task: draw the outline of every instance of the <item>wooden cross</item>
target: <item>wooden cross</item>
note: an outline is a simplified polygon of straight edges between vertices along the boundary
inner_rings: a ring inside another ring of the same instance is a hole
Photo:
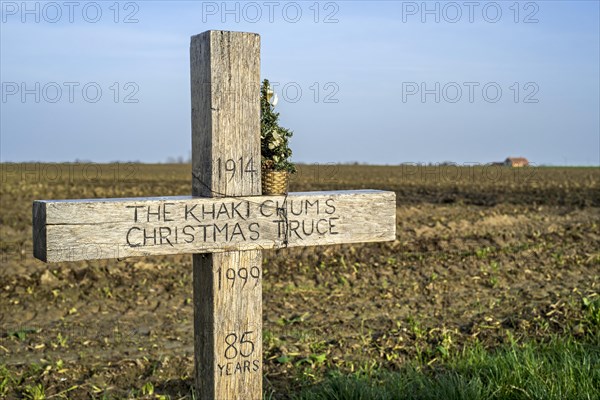
[[[291,193],[285,196],[261,196],[260,153],[260,40],[259,34],[221,31],[208,31],[191,38],[192,156],[192,196],[69,200],[40,200],[33,203],[34,257],[46,262],[69,261],[187,253],[193,254],[194,323],[196,383],[200,399],[262,399],[262,249],[276,249],[289,247],[362,242],[390,241],[395,239],[395,193],[371,190]]]

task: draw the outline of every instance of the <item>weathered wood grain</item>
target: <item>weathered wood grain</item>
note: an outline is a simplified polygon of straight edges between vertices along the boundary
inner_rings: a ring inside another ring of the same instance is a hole
[[[259,34],[222,31],[209,31],[192,37],[190,51],[191,76],[192,134],[192,186],[194,195],[207,197],[261,195],[260,154],[260,39]]]
[[[190,45],[192,122],[192,194],[196,196],[216,197],[261,195],[260,165],[260,105],[259,101],[260,67],[260,38],[258,34],[235,32],[209,31],[193,37]],[[260,250],[193,255],[194,295],[195,315],[194,319],[196,383],[201,399],[262,399],[262,255]],[[224,276],[246,276],[256,270],[259,276],[252,285],[244,285],[238,280],[231,285],[224,285]]]
[[[219,252],[235,250],[269,249],[290,247],[395,240],[395,193],[386,191],[360,190],[323,192],[291,193],[286,196],[253,196],[218,198],[204,198],[188,196],[147,198],[38,201],[34,202],[34,215],[35,257],[49,262],[173,254]]]

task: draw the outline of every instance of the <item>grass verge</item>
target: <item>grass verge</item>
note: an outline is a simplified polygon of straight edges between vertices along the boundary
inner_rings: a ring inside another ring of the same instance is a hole
[[[364,374],[343,375],[334,373],[323,381],[302,391],[294,399],[338,400],[369,399],[385,400],[398,399],[583,399],[600,399],[600,349],[599,336],[595,335],[582,342],[572,337],[554,337],[544,342],[531,341],[521,344],[512,341],[506,345],[493,351],[485,349],[478,344],[466,349],[460,354],[450,358],[433,368],[414,362],[397,372],[376,371],[368,375]]]

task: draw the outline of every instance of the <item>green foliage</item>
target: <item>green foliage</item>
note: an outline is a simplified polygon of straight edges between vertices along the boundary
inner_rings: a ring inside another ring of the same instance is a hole
[[[596,335],[600,335],[600,297],[597,296],[593,297],[583,297],[582,302],[582,306],[584,313],[584,323],[588,326],[589,332],[594,333]]]
[[[304,390],[294,399],[349,399],[536,399],[587,399],[596,398],[600,384],[600,349],[596,342],[580,343],[569,337],[563,338],[556,337],[546,343],[530,342],[518,344],[513,341],[497,351],[486,350],[480,345],[474,345],[464,350],[462,354],[447,360],[436,368],[429,368],[417,362],[410,363],[399,372],[391,372],[383,370],[347,375],[335,373],[329,378],[315,386]]]
[[[6,367],[4,365],[0,364],[0,398],[4,398],[7,395],[9,388],[13,381],[13,379],[10,373]]]
[[[34,334],[39,332],[39,330],[33,328],[23,327],[13,332],[10,332],[10,336],[13,336],[17,338],[21,341],[24,341],[27,337],[28,334]]]
[[[268,169],[273,169],[277,171],[283,171],[296,172],[295,165],[288,159],[292,156],[292,151],[289,146],[289,140],[292,136],[293,132],[279,125],[279,113],[275,112],[271,99],[274,94],[270,86],[269,81],[265,79],[261,86],[261,149],[262,167]]]
[[[142,394],[145,395],[150,395],[154,394],[154,385],[151,383],[153,382],[146,382],[142,387]]]
[[[25,399],[36,400],[42,400],[46,399],[45,391],[43,386],[41,385],[43,384],[37,384],[33,385],[30,385],[26,386],[23,395]]]

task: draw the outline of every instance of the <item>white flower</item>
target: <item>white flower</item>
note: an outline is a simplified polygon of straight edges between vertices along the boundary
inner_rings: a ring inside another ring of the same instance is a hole
[[[274,108],[277,105],[278,101],[278,97],[276,93],[273,94],[275,95],[273,95],[271,103]]]
[[[281,141],[278,137],[273,137],[273,138],[268,145],[269,149],[273,149],[280,145]]]

